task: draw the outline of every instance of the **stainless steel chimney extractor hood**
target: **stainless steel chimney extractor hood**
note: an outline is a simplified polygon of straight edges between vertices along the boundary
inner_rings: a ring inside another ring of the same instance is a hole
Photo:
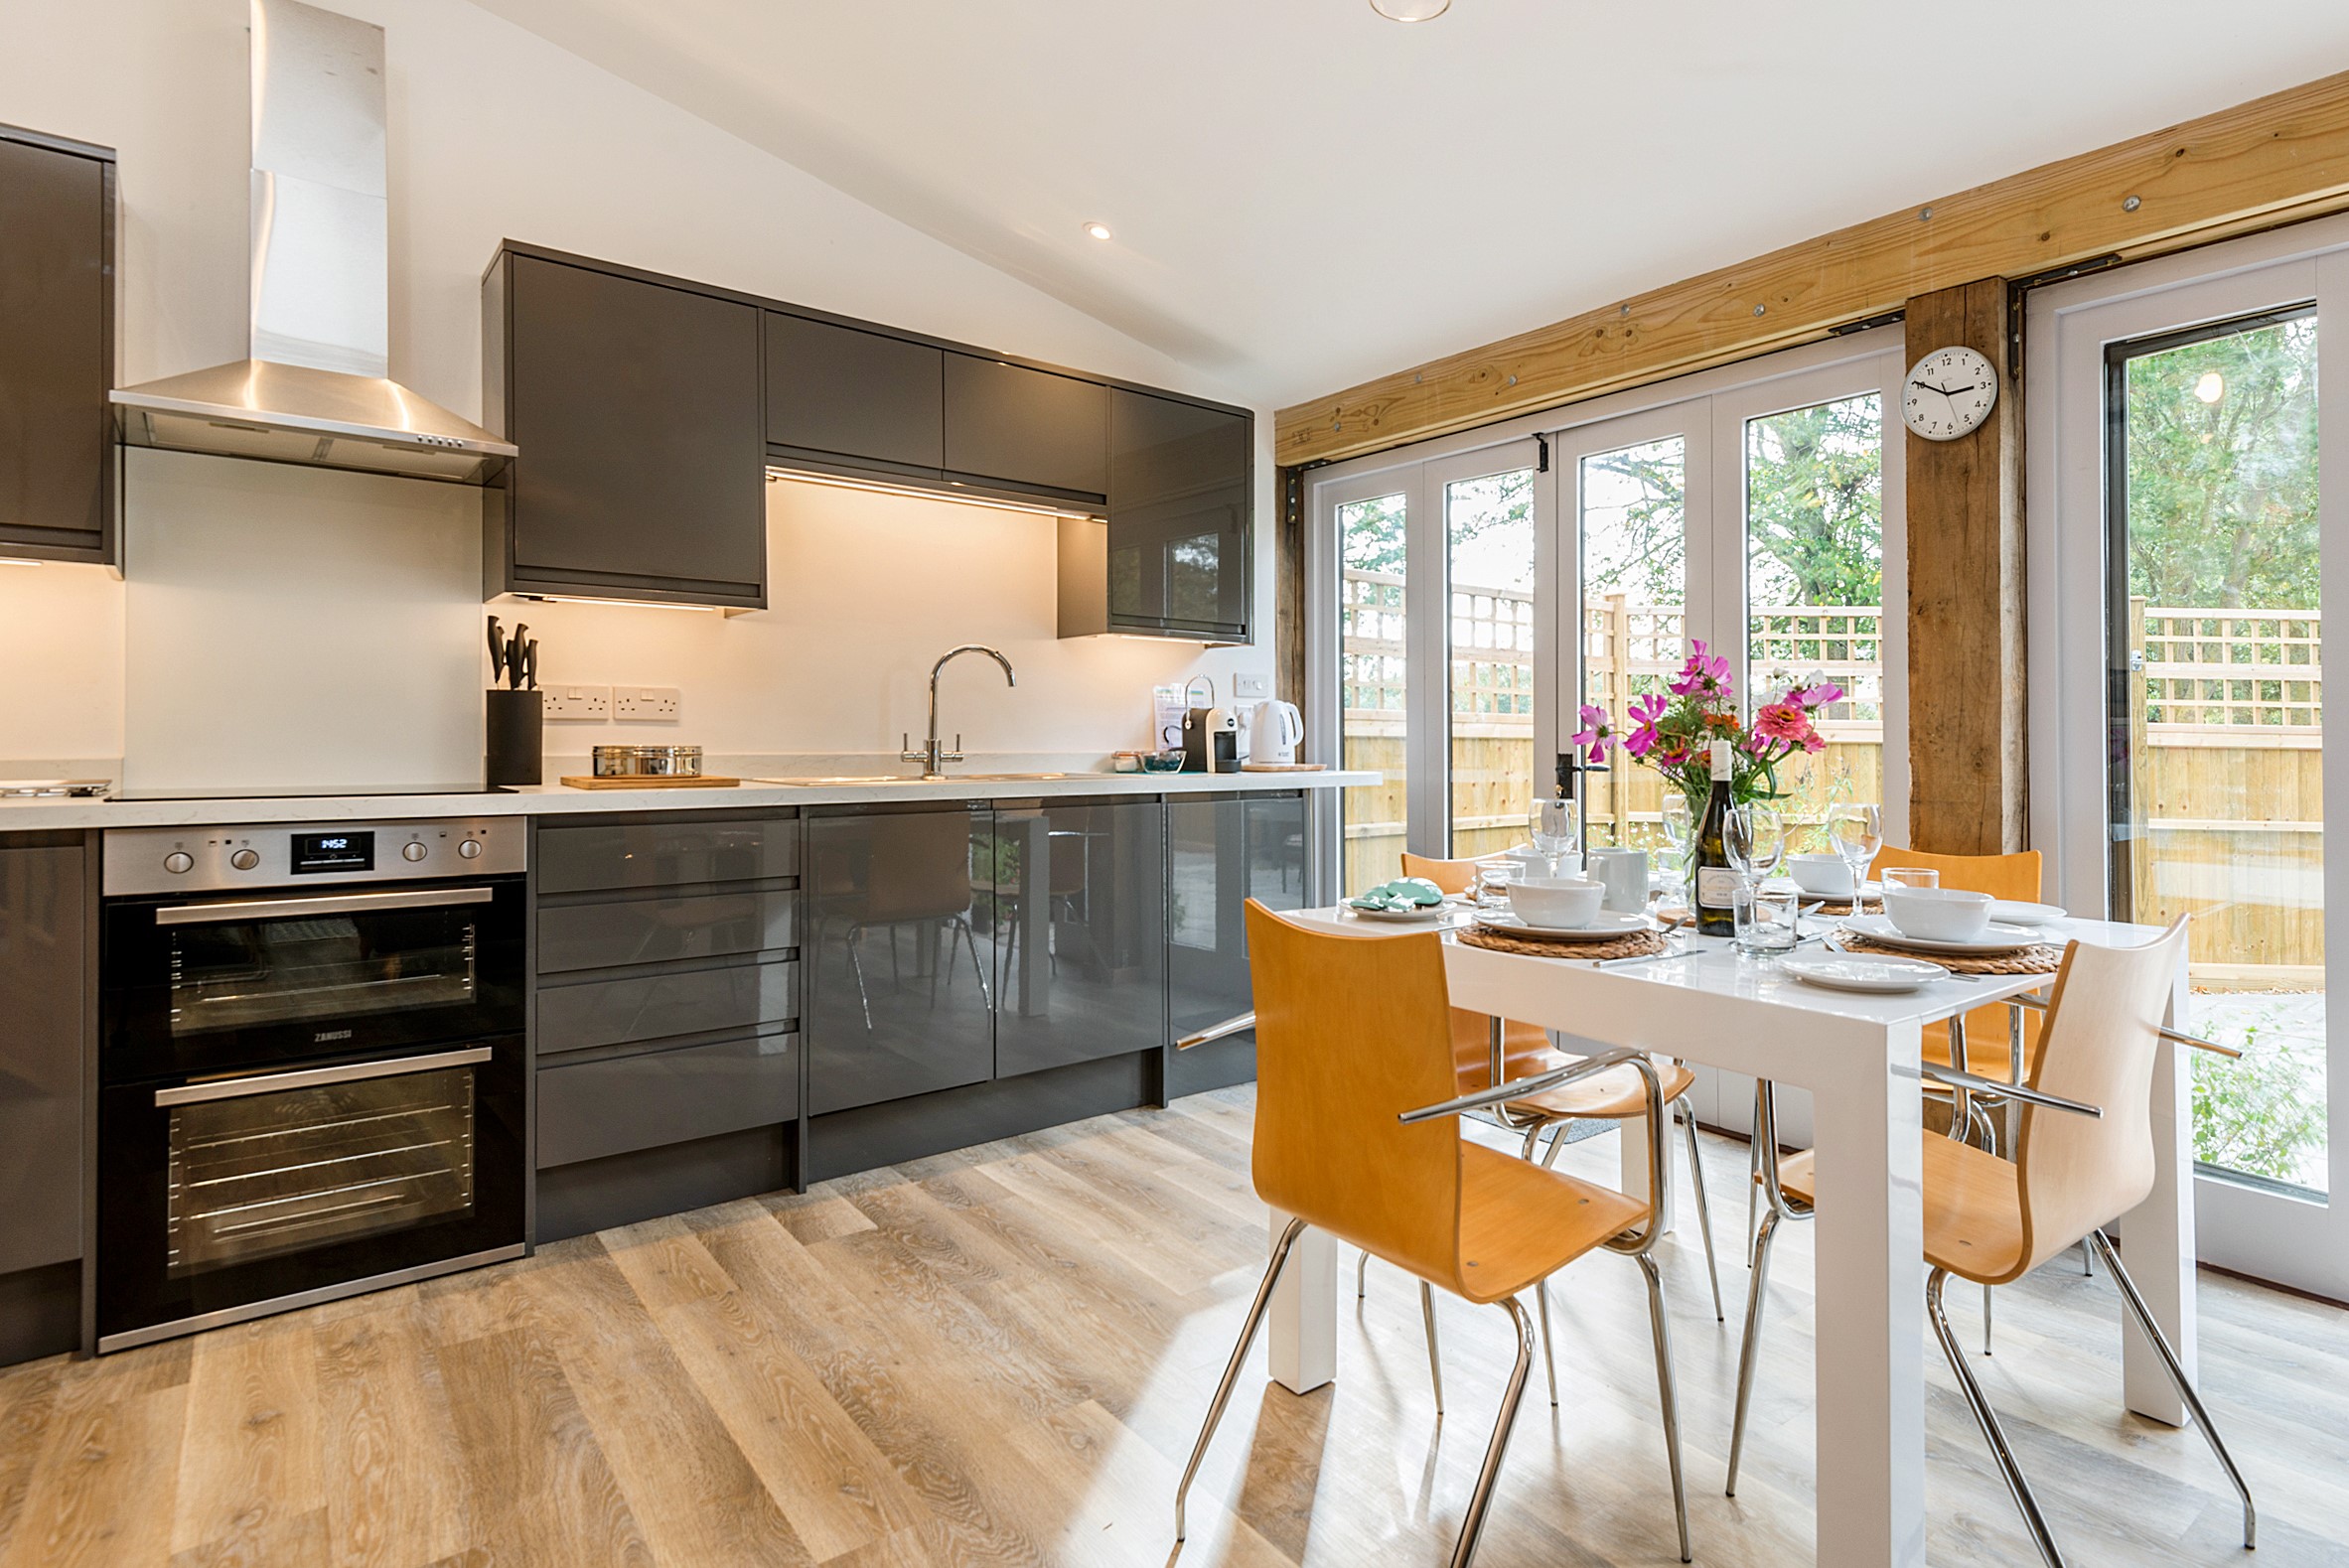
[[[516,447],[388,378],[386,119],[382,29],[292,0],[251,0],[251,105],[249,357],[112,392],[122,439],[133,445],[473,484],[494,480]]]

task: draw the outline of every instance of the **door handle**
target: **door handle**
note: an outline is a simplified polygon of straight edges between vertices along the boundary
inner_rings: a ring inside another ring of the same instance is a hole
[[[489,1062],[495,1053],[489,1046],[392,1060],[199,1082],[155,1091],[154,1104],[161,1108],[247,1097],[332,1084],[369,1080]]]
[[[156,925],[165,927],[252,920],[290,919],[337,914],[456,907],[490,903],[495,899],[495,889],[485,887],[434,890],[410,890],[165,906],[155,912]]]

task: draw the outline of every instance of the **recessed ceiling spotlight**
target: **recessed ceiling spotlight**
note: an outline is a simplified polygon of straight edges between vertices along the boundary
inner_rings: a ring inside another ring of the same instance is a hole
[[[1106,241],[1112,238],[1112,230],[1104,223],[1097,220],[1088,222],[1083,225],[1085,233],[1096,240]]]
[[[1399,22],[1421,22],[1434,19],[1447,11],[1451,0],[1370,0],[1372,7],[1381,17]]]

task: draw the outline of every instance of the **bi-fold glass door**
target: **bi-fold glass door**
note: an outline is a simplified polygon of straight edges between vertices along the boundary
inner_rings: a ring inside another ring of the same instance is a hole
[[[1397,876],[1404,850],[1438,856],[1475,856],[1525,842],[1536,778],[1547,778],[1555,738],[1536,693],[1540,647],[1545,641],[1542,564],[1554,489],[1539,443],[1529,440],[1368,474],[1336,484],[1322,493],[1336,644],[1328,687],[1336,692],[1333,746],[1345,767],[1377,773],[1381,781],[1342,792],[1342,890],[1351,893]]]
[[[2349,382],[2349,225],[2203,252],[2053,292],[2033,317],[2047,348],[2033,368],[2056,393],[2033,441],[2046,463],[2032,499],[2054,527],[2032,571],[2051,580],[2033,610],[2034,672],[2034,820],[2045,820],[2067,907],[2156,926],[2189,917],[2188,977],[2177,1003],[2183,1028],[2241,1051],[2238,1060],[2195,1052],[2188,1060],[2198,1253],[2204,1260],[2326,1296],[2349,1300],[2349,1220],[2331,1201],[2349,1131],[2327,1013],[2329,958],[2324,916],[2342,872],[2325,850],[2325,825],[2339,781],[2325,770],[2322,620],[2344,597],[2345,505],[2321,473],[2349,462],[2349,422],[2339,389]]]

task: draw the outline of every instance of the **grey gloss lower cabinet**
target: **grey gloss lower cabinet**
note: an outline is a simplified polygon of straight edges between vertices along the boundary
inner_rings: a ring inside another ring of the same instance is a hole
[[[652,1051],[545,1068],[538,1073],[538,1166],[549,1168],[793,1121],[798,1114],[799,1037],[782,1032],[702,1045]]]
[[[994,1074],[998,1078],[1155,1049],[1165,1040],[1165,805],[1157,798],[1050,801],[1040,806],[995,809],[989,865],[993,876],[994,924],[984,947],[995,955]]]
[[[803,881],[803,956],[809,1114],[817,1115],[988,1080],[995,1071],[990,937],[997,916],[991,886],[973,876],[980,845],[990,843],[991,807],[972,805],[843,808],[809,813]]]
[[[1245,901],[1253,897],[1275,911],[1300,909],[1309,902],[1307,795],[1299,792],[1171,797],[1168,803],[1168,900],[1169,1041],[1249,1010],[1252,999],[1245,926]],[[1251,1032],[1187,1052],[1169,1053],[1168,1097],[1253,1077],[1253,1037]]]
[[[89,886],[80,844],[0,843],[0,1275],[78,1258],[81,1253],[82,1075]]]

